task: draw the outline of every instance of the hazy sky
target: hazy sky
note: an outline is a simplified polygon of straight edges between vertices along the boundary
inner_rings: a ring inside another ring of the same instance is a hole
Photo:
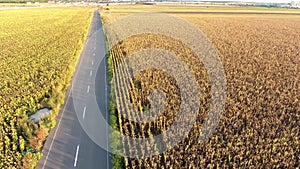
[[[293,0],[236,0],[234,1],[238,1],[253,2],[261,2],[276,3],[291,3],[289,2],[293,1]],[[215,0],[218,1],[225,1],[223,0]],[[294,1],[300,1],[298,0],[294,0]]]

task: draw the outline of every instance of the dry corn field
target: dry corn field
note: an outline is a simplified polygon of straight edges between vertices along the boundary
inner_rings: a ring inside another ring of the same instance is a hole
[[[119,128],[123,135],[139,138],[150,138],[167,130],[178,117],[179,106],[181,102],[180,90],[175,79],[164,71],[153,69],[149,69],[138,73],[127,87],[123,79],[131,73],[129,69],[116,69],[125,58],[142,49],[153,48],[166,50],[178,56],[189,68],[193,73],[197,82],[197,87],[200,94],[199,102],[201,103],[196,122],[186,138],[174,147],[163,153],[151,157],[139,158],[124,158],[122,162],[124,168],[295,168],[300,167],[300,74],[300,16],[278,15],[245,15],[237,16],[224,14],[220,15],[180,14],[178,16],[197,26],[215,46],[225,70],[226,75],[227,91],[226,106],[216,130],[206,143],[199,143],[198,138],[201,134],[201,129],[203,122],[207,115],[211,100],[209,78],[203,64],[195,54],[181,42],[166,36],[155,34],[141,34],[129,38],[116,45],[110,52],[115,73],[119,75],[115,80],[113,85],[115,89],[116,102],[120,103],[121,96],[130,97],[130,104],[142,113],[149,113],[148,109],[152,106],[148,96],[153,90],[158,89],[164,92],[166,99],[164,112],[156,120],[146,123],[138,123],[123,117],[119,111],[126,111],[126,116],[135,119],[141,118],[141,114],[136,111],[127,111],[128,104],[117,107],[116,115]],[[105,25],[122,15],[111,12],[110,14],[103,14]],[[127,148],[123,150],[130,154],[130,143],[123,141]],[[129,93],[124,93],[122,88],[128,88]],[[141,147],[141,151],[150,151],[145,147]],[[163,145],[156,145],[156,149]],[[168,137],[163,139],[168,142]]]

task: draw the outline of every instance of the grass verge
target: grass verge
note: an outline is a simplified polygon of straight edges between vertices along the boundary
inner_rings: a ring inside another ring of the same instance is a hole
[[[111,126],[113,130],[110,134],[109,136],[110,142],[110,147],[112,150],[112,152],[116,152],[111,154],[112,165],[112,169],[119,169],[124,168],[124,157],[120,155],[116,154],[115,154],[120,148],[122,146],[121,139],[118,134],[120,132],[120,128],[118,118],[118,113],[116,104],[115,99],[114,87],[112,84],[114,70],[113,72],[113,65],[112,56],[109,49],[108,44],[107,37],[105,37],[106,39],[106,49],[107,69],[108,77],[110,88],[110,92],[109,97],[110,95],[109,102],[109,106],[108,104],[110,116],[110,126]]]

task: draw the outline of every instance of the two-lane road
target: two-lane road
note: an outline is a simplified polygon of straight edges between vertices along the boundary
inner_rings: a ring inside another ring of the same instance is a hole
[[[90,95],[96,95],[96,100],[103,115],[108,122],[109,120],[109,114],[107,110],[108,96],[106,62],[105,53],[106,55],[105,39],[100,18],[99,12],[95,10],[87,42],[82,53],[72,81],[72,85],[67,93],[65,103],[60,112],[57,118],[57,124],[55,128],[51,130],[43,149],[43,156],[36,167],[38,169],[70,169],[74,168],[83,169],[102,169],[111,168],[110,153],[101,148],[90,139],[79,123],[79,118],[82,123],[90,128],[94,128],[94,123],[90,123],[99,112],[95,111],[95,108],[90,107],[89,103]],[[101,136],[102,142],[108,147],[109,131],[105,125],[100,128],[95,128],[95,132],[98,132]],[[73,105],[80,100],[81,105]],[[77,116],[76,111],[80,111]],[[73,93],[76,89],[76,95]],[[74,84],[74,81],[79,82]],[[97,63],[100,63],[99,67]]]

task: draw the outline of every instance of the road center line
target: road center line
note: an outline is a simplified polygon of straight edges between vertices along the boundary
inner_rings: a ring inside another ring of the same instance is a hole
[[[89,93],[90,88],[90,84],[89,86],[88,84],[87,93]]]
[[[85,105],[83,112],[83,119],[84,119],[86,111],[86,107]]]
[[[90,72],[90,76],[92,76],[92,69]]]
[[[76,167],[77,163],[78,156],[79,150],[79,146],[81,145],[77,145],[76,153],[74,161],[74,167]]]

